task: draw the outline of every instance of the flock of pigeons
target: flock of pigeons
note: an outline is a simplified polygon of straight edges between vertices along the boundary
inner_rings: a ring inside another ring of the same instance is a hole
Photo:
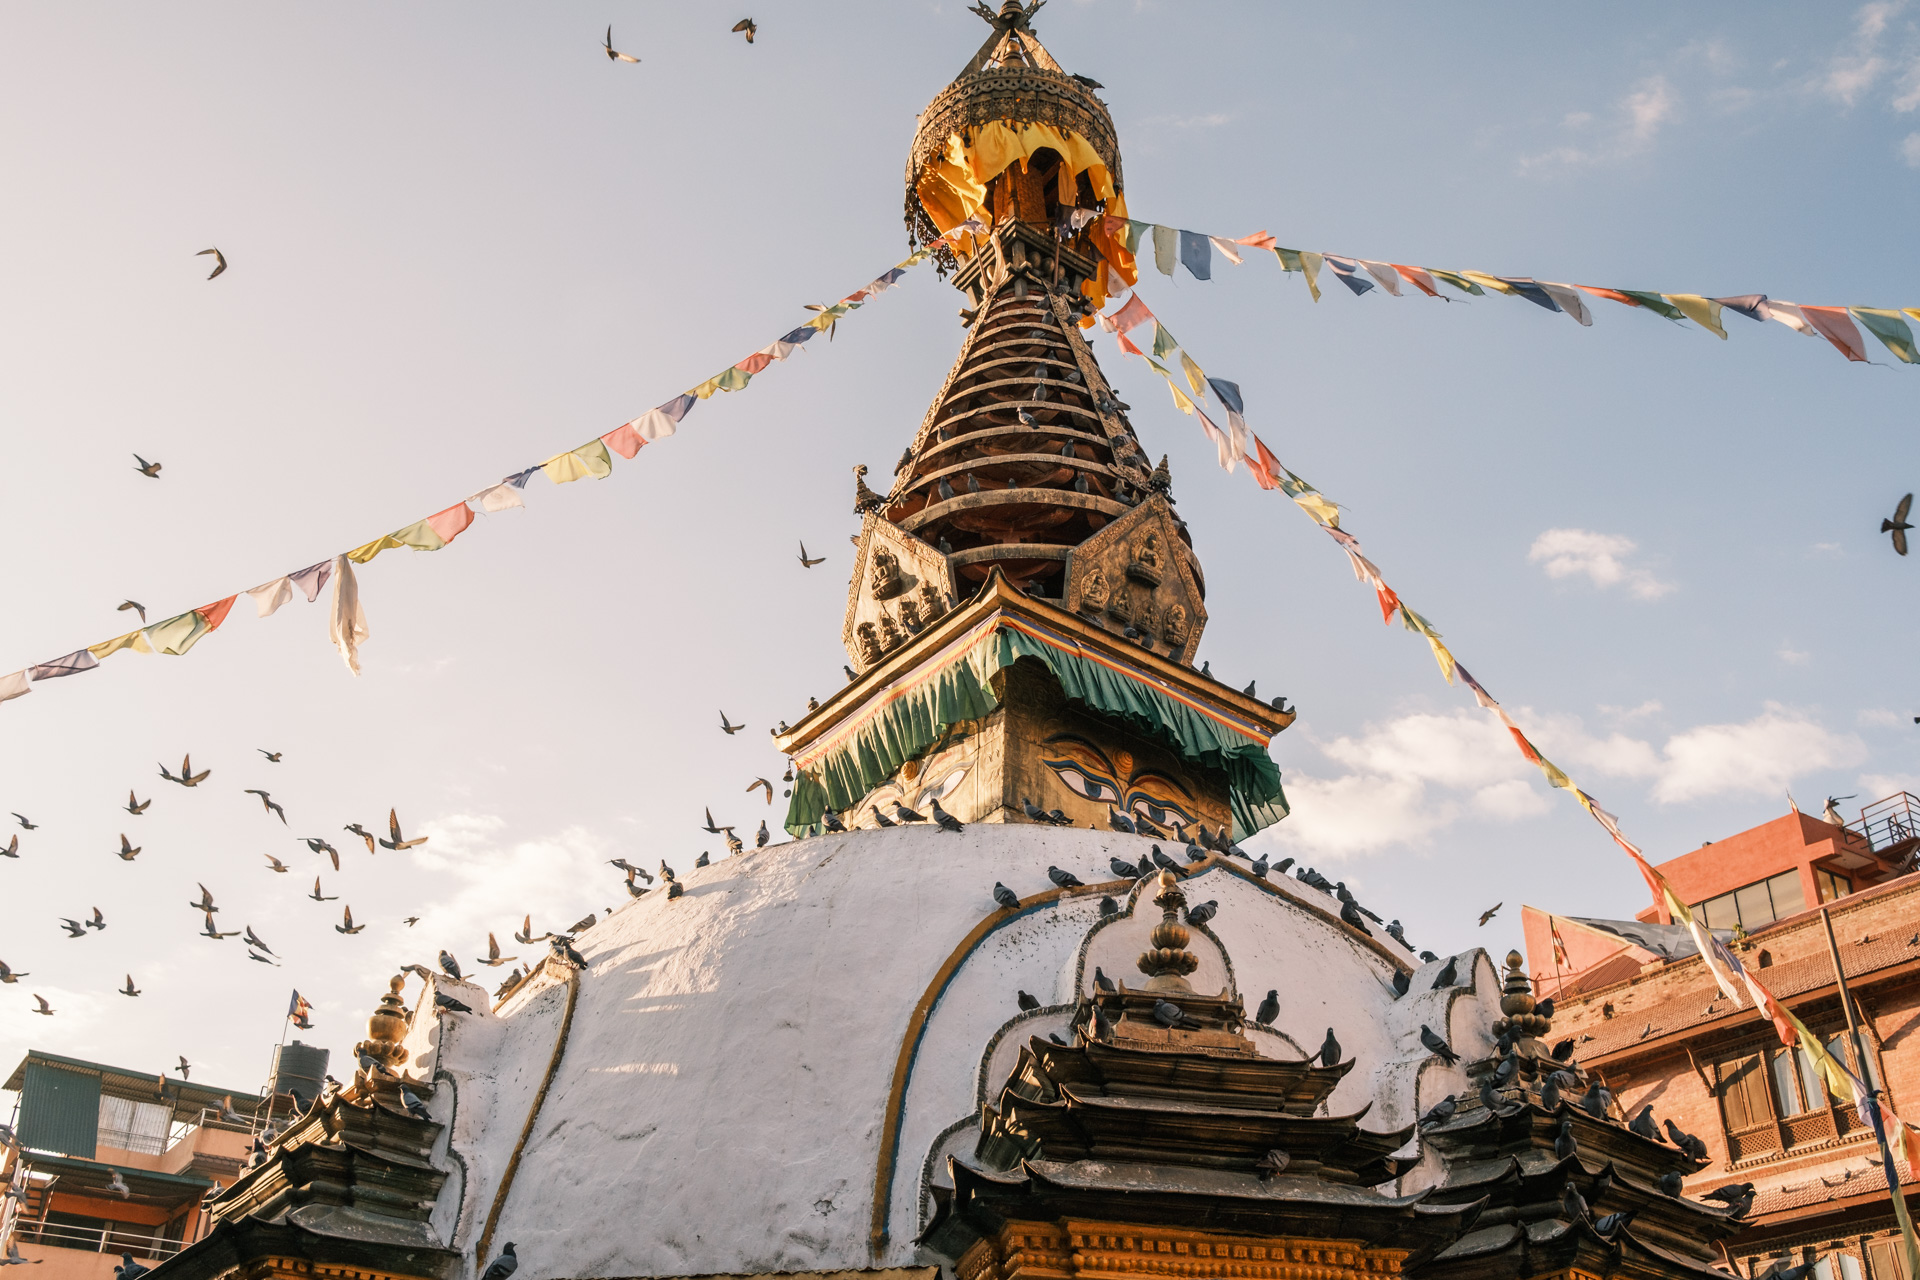
[[[242,936],[249,960],[270,965],[280,964],[277,954],[248,923],[238,930],[221,930],[214,918],[221,909],[206,884],[195,883],[200,895],[185,905],[202,914],[204,923],[197,935],[216,941]],[[390,808],[388,838],[381,838],[358,822],[348,824],[342,829],[364,840],[370,855],[382,848],[399,852],[426,843],[427,837],[405,838],[395,810]],[[194,770],[189,754],[184,756],[178,774],[161,763],[158,776],[185,789],[198,788],[211,777],[211,769]],[[109,923],[97,905],[85,919],[62,918],[60,924],[69,939],[83,939],[107,929]],[[328,857],[337,872],[341,866],[339,850],[322,836],[295,837],[311,851]],[[243,788],[243,793],[260,798],[264,811],[288,824],[285,808],[264,788]],[[360,934],[368,926],[354,923],[350,905],[344,905],[342,923],[334,926],[336,932],[349,936]],[[140,799],[132,788],[123,809],[132,817],[144,816],[154,798]],[[122,832],[116,857],[132,863],[144,850]],[[0,984],[13,985],[31,974],[15,970],[0,959]],[[129,972],[117,993],[131,998],[144,994]],[[317,874],[309,898],[322,903],[338,900],[337,895],[323,894],[321,877]],[[52,1017],[58,1012],[43,995],[34,993],[35,1013]],[[18,831],[0,851],[0,857],[22,857]],[[289,873],[293,869],[272,854],[265,854],[270,872]],[[42,825],[17,812],[13,814],[22,831],[39,831]],[[268,763],[279,764],[284,753],[257,749]],[[300,1026],[311,1026],[303,1017]],[[416,923],[417,916],[404,922]]]

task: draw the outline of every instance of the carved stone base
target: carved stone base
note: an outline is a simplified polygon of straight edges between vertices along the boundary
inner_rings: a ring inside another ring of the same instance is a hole
[[[1406,1251],[1367,1247],[1351,1241],[1242,1236],[1226,1233],[1067,1219],[1056,1223],[1008,1222],[993,1238],[978,1241],[959,1260],[955,1269],[960,1280],[1070,1280],[1128,1276],[1179,1277],[1183,1280],[1365,1280],[1400,1274]]]

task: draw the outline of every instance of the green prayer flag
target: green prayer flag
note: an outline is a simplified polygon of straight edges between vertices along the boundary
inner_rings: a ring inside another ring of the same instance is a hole
[[[148,639],[156,653],[176,656],[184,655],[205,635],[211,631],[202,615],[195,610],[155,624],[147,630]]]
[[[1617,291],[1642,306],[1672,320],[1681,321],[1686,318],[1685,314],[1659,293],[1621,289]]]
[[[1174,275],[1177,262],[1178,234],[1177,229],[1156,225],[1152,229],[1152,235],[1156,268],[1164,275],[1170,277]]]
[[[1129,254],[1137,256],[1143,238],[1154,224],[1128,219],[1124,236],[1124,246]]]
[[[1478,296],[1485,296],[1485,290],[1479,285],[1457,273],[1434,268],[1426,268],[1429,274],[1437,279],[1471,295]]]
[[[1321,255],[1296,250],[1274,247],[1274,252],[1285,270],[1289,272],[1300,271],[1306,276],[1311,295],[1316,303],[1320,298],[1320,292],[1317,285],[1317,275],[1322,259]]]
[[[1172,337],[1169,330],[1162,324],[1156,321],[1156,331],[1151,354],[1160,359],[1167,359],[1178,349],[1179,345]]]
[[[1920,352],[1916,351],[1912,331],[1900,312],[1886,309],[1853,307],[1849,309],[1852,315],[1871,332],[1900,360],[1908,364],[1920,363]]]

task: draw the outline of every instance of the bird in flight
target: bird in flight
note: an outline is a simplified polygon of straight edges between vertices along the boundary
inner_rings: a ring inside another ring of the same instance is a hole
[[[18,850],[19,844],[18,833],[14,833],[6,847],[0,849],[0,856],[4,856],[17,859],[19,855]]]
[[[740,724],[732,724],[724,710],[720,710],[721,727],[725,733],[731,736],[745,727],[744,723]]]
[[[331,859],[336,872],[340,869],[339,855],[337,850],[328,842],[323,839],[315,837],[301,837],[300,839],[307,845],[311,852],[327,854]]]
[[[290,871],[290,867],[282,862],[271,854],[266,854],[265,856],[269,862],[271,871],[279,873],[285,873]]]
[[[750,45],[754,43],[754,39],[757,32],[757,24],[752,18],[744,18],[738,22],[730,29],[730,33],[740,33],[745,35],[746,41]]]
[[[377,853],[375,836],[364,828],[360,823],[347,824],[343,829],[362,838],[366,843],[369,853]]]
[[[350,905],[343,909],[343,924],[334,926],[335,931],[347,935],[354,935],[364,930],[366,926],[354,924],[351,914]]]
[[[151,803],[151,799],[144,801],[138,800],[134,792],[130,789],[128,801],[125,807],[126,811],[136,816],[142,814]]]
[[[161,776],[165,779],[187,787],[194,787],[211,775],[209,770],[204,770],[197,774],[192,773],[190,755],[185,755],[180,775],[176,776],[169,772],[164,764],[160,764]]]
[[[257,949],[270,955],[275,954],[269,946],[247,925],[243,929],[245,941],[249,947]]]
[[[765,788],[767,804],[771,805],[773,798],[773,790],[772,783],[764,778],[755,778],[745,790],[749,794],[757,788]]]
[[[68,918],[62,918],[62,926],[71,938],[86,938],[86,926],[79,921]]]
[[[12,815],[16,818],[23,829],[30,830],[37,829],[38,825],[15,811]]]
[[[797,557],[804,568],[809,568],[825,561],[825,557],[809,558],[807,551],[802,540],[799,544],[799,556]]]
[[[392,839],[379,841],[380,846],[395,851],[405,850],[428,841],[429,837],[417,837],[411,840],[404,839],[398,822],[396,809],[390,809],[390,832]]]
[[[190,908],[197,909],[210,914],[220,910],[214,903],[214,899],[209,890],[202,884],[196,883],[202,894],[198,901],[189,903]]]
[[[162,464],[155,462],[149,462],[135,452],[134,456],[138,465],[135,470],[150,478],[159,478],[159,473],[162,469]]]
[[[712,834],[719,834],[722,828],[714,824],[710,808],[705,808],[706,823],[701,829]]]
[[[611,26],[609,25],[603,47],[610,60],[637,64],[641,61],[636,57],[615,50],[611,43]]]
[[[261,754],[270,762],[275,763],[280,763],[284,752],[270,752],[264,749],[255,749]]]
[[[115,607],[117,611],[133,610],[137,612],[142,624],[146,623],[144,605],[130,599]]]
[[[136,987],[130,973],[126,977],[125,987],[119,989],[119,993],[131,997],[138,997],[142,992]]]
[[[1883,519],[1880,531],[1892,533],[1892,546],[1899,555],[1904,556],[1908,553],[1906,531],[1913,527],[1907,520],[1913,500],[1913,494],[1909,493],[1901,499],[1891,520]]]
[[[1479,919],[1478,925],[1482,927],[1491,920],[1504,904],[1499,902],[1492,908],[1481,913]]]
[[[16,983],[20,977],[31,975],[11,970],[4,961],[0,961],[0,983],[11,984]]]
[[[515,941],[523,945],[527,945],[553,937],[551,932],[544,933],[538,937],[532,936],[530,914],[523,919],[523,929],[514,935]]]
[[[267,791],[258,789],[244,789],[244,793],[256,795],[261,799],[266,810],[274,813],[286,824],[286,818],[283,806],[273,801]]]
[[[106,923],[102,914],[98,907],[93,908],[91,919],[87,921],[87,927],[102,930],[106,928]]]
[[[33,998],[38,1002],[38,1008],[32,1011],[42,1015],[51,1016],[56,1012],[49,1004],[45,997],[35,994]]]
[[[203,251],[199,251],[193,256],[202,256],[211,255],[216,258],[216,265],[207,279],[210,280],[222,274],[227,268],[227,263],[222,252],[216,246]]]
[[[489,944],[488,948],[489,954],[487,958],[477,960],[476,963],[493,967],[518,960],[517,956],[502,957],[494,934],[490,932],[488,936]]]
[[[807,309],[817,312],[825,313],[831,309],[833,304],[820,304],[808,303],[802,305]],[[832,341],[837,330],[837,317],[830,322],[828,330],[830,343]]]
[[[402,922],[410,928],[416,925],[419,921],[421,917],[415,916],[404,917]]]
[[[131,862],[141,851],[141,847],[131,846],[127,836],[123,832],[120,836],[122,846],[116,855],[123,860]]]
[[[183,1079],[189,1079],[191,1063],[181,1054],[178,1058],[178,1063],[177,1070]]]
[[[337,900],[337,895],[327,896],[322,894],[320,877],[317,875],[312,892],[307,896],[318,902]]]
[[[211,911],[205,915],[205,923],[200,935],[216,940],[221,940],[227,937],[237,936],[242,931],[231,931],[223,932],[218,930],[213,921]]]

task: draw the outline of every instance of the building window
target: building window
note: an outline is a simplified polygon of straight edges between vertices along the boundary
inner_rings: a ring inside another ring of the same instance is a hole
[[[1853,890],[1850,878],[1821,868],[1814,868],[1814,877],[1821,902],[1830,902],[1849,895]]]
[[[1851,1253],[1843,1252],[1834,1252],[1821,1257],[1815,1265],[1815,1274],[1819,1280],[1864,1280],[1860,1260]]]
[[[98,1144],[126,1151],[145,1154],[162,1154],[167,1148],[172,1109],[166,1105],[103,1095],[99,1101]]]
[[[1896,1235],[1891,1237],[1867,1241],[1866,1248],[1870,1280],[1915,1280],[1907,1274],[1904,1255],[1904,1246],[1900,1236]]]
[[[1853,1107],[1830,1096],[1825,1080],[1804,1051],[1779,1047],[1777,1041],[1717,1062],[1714,1067],[1730,1159],[1735,1163],[1790,1154],[1809,1146],[1855,1135],[1863,1130]],[[1850,1063],[1849,1036],[1837,1031],[1824,1040],[1829,1052],[1842,1063]],[[1869,1043],[1862,1068],[1865,1078],[1878,1090],[1884,1079],[1873,1048]],[[1841,1274],[1833,1280],[1863,1280],[1867,1278]]]
[[[1732,929],[1737,926],[1752,932],[1779,919],[1799,913],[1805,909],[1805,895],[1798,871],[1793,869],[1694,905],[1691,910],[1704,916],[1709,927],[1715,929]]]

